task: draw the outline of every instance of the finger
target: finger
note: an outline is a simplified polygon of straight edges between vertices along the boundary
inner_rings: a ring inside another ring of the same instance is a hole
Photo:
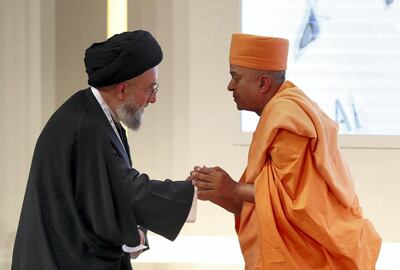
[[[197,171],[197,170],[201,169],[201,166],[195,166],[193,170],[193,171]]]
[[[206,182],[213,182],[217,181],[214,179],[216,178],[211,175],[205,174],[201,172],[197,172],[193,174],[193,176],[195,179],[196,180],[200,180]]]
[[[216,172],[217,171],[213,168],[209,167],[202,166],[204,167],[198,167],[196,170],[196,172],[199,172],[205,174],[212,174]]]
[[[211,190],[213,189],[213,185],[210,184],[210,183],[202,181],[197,180],[192,182],[194,186],[198,187],[199,190]]]
[[[197,174],[193,171],[191,171],[190,174],[186,179],[187,180],[195,180],[195,174]]]
[[[220,172],[225,172],[221,167],[217,166],[215,166],[214,169]]]

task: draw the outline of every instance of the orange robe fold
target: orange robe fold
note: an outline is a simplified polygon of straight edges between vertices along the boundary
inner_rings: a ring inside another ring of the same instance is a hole
[[[250,147],[247,167],[240,182],[255,185],[255,204],[244,202],[241,214],[236,217],[236,228],[247,269],[281,270],[305,270],[309,269],[330,270],[367,270],[374,269],[381,245],[381,239],[369,221],[363,218],[351,175],[341,155],[337,142],[337,124],[322,112],[319,107],[291,82],[286,81],[277,93],[264,108]]]

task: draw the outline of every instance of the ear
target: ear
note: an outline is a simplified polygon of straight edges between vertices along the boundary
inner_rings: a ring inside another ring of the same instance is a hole
[[[127,94],[128,87],[127,83],[120,83],[118,84],[117,84],[115,88],[116,94],[119,100],[124,100]]]
[[[269,88],[270,88],[271,80],[269,76],[267,75],[263,75],[261,76],[260,77],[260,83],[259,92],[262,94],[266,94],[264,93],[268,92]]]

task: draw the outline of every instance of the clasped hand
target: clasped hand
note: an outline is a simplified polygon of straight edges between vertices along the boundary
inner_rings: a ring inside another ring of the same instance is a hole
[[[230,198],[234,196],[234,192],[237,182],[232,179],[229,174],[219,167],[215,167],[195,166],[193,170],[190,172],[190,176],[186,179],[192,181],[193,185],[197,187],[198,191],[197,195],[199,200],[214,200],[218,198]]]

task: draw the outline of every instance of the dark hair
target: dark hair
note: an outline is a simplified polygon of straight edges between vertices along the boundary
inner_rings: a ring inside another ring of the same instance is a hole
[[[280,71],[267,71],[266,74],[270,76],[271,80],[271,81],[274,85],[278,85],[282,84],[285,80],[286,71],[284,70]]]

